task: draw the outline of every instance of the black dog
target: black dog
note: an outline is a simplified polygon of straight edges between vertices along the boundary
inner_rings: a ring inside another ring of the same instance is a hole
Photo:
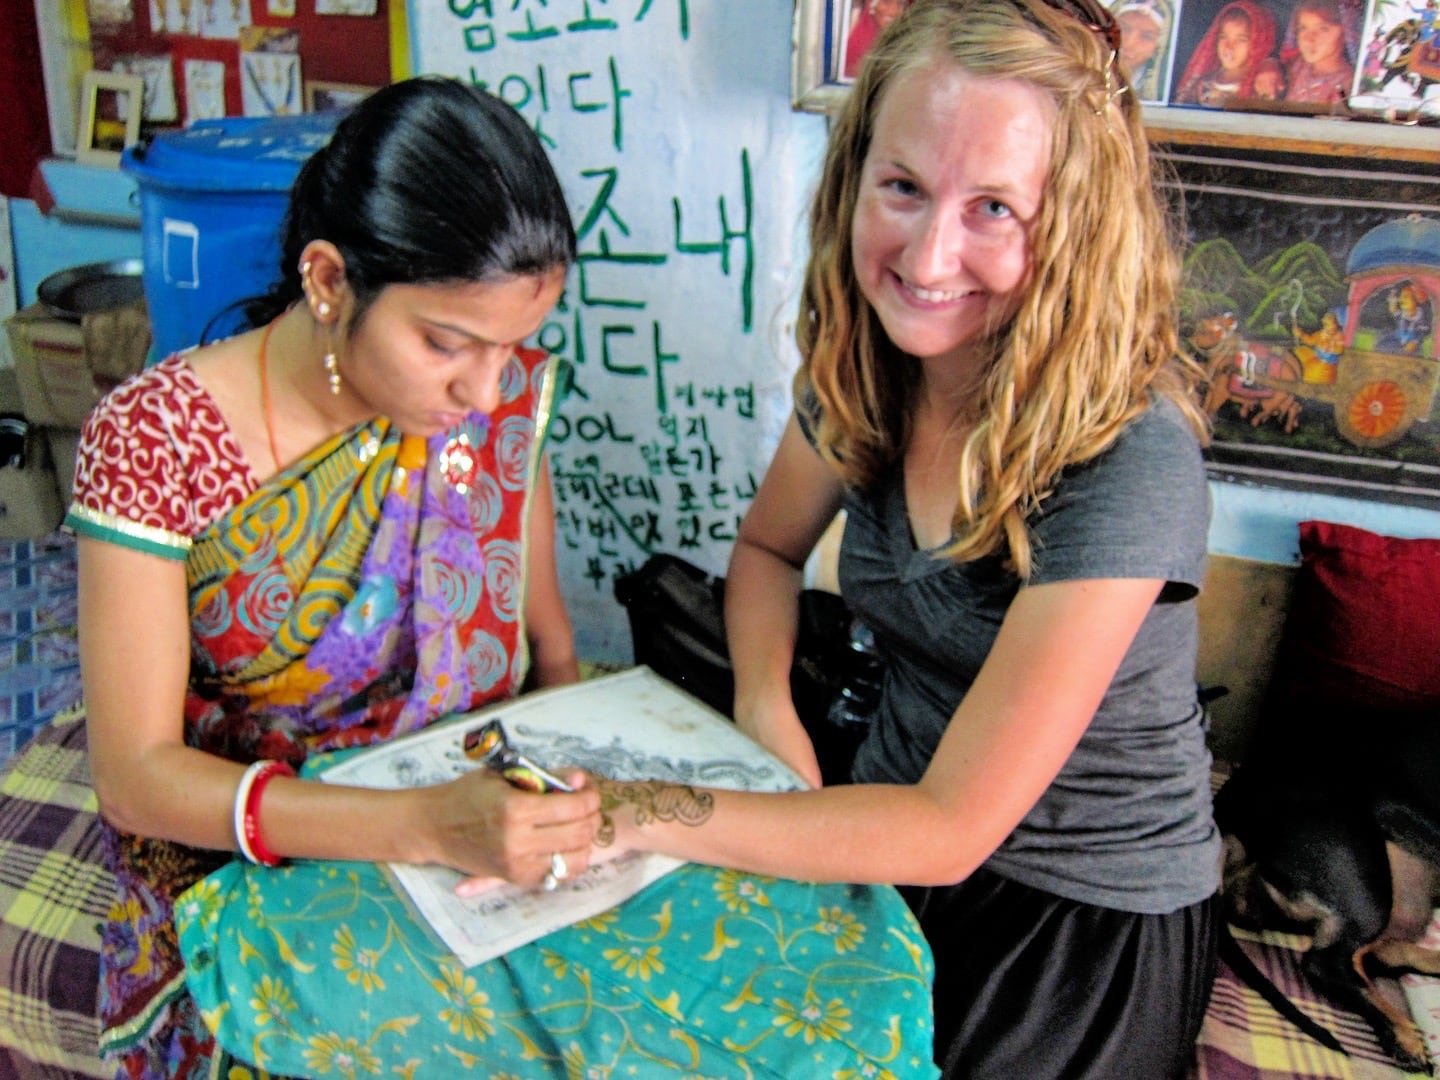
[[[1266,736],[1246,764],[1229,779],[1216,796],[1216,817],[1226,842],[1225,890],[1230,918],[1236,925],[1308,933],[1314,937],[1301,965],[1312,986],[1336,1003],[1366,1018],[1387,1053],[1407,1069],[1429,1071],[1421,1036],[1407,1015],[1377,991],[1371,977],[1382,969],[1440,972],[1440,954],[1415,946],[1429,923],[1440,887],[1440,710],[1416,712],[1333,710],[1290,705],[1265,716]],[[1338,1050],[1339,1043],[1296,1009],[1274,1001],[1277,989],[1259,989],[1300,1026]],[[1256,973],[1234,946],[1227,956]]]

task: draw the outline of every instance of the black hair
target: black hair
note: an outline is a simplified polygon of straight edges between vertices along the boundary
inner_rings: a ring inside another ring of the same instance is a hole
[[[329,143],[303,165],[292,188],[282,228],[280,276],[266,294],[242,302],[247,323],[255,327],[271,321],[302,296],[300,253],[314,239],[332,242],[344,258],[346,279],[356,297],[352,326],[360,320],[383,288],[392,284],[429,284],[486,281],[539,274],[574,263],[577,241],[557,176],[536,135],[514,109],[486,92],[451,78],[427,76],[394,83],[368,96],[340,121]]]

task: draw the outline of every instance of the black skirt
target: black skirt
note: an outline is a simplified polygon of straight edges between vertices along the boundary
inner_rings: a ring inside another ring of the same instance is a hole
[[[901,889],[920,921],[935,955],[935,1060],[950,1080],[1163,1080],[1184,1076],[1192,1057],[1214,976],[1218,910],[1215,897],[1166,915],[1133,914],[1072,901],[1009,881],[983,868],[957,886]]]

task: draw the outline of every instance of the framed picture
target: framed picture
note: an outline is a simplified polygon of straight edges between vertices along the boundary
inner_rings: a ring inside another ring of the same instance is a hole
[[[794,53],[792,59],[792,103],[795,108],[818,112],[832,112],[839,106],[848,91],[848,85],[841,82],[840,48],[844,35],[836,32],[845,25],[844,15],[851,6],[851,0],[797,0],[795,6]]]
[[[1204,407],[1214,427],[1208,454],[1212,475],[1239,482],[1435,507],[1440,498],[1440,178],[1412,173],[1309,167],[1303,176],[1262,162],[1167,154],[1182,189],[1188,240],[1180,307],[1189,351],[1205,369]]]
[[[85,72],[82,84],[81,119],[77,140],[76,159],[86,163],[118,167],[122,151],[138,141],[144,104],[144,79],[141,75],[99,71]]]
[[[304,85],[305,112],[315,112],[348,109],[373,92],[377,87],[354,84],[309,80]]]
[[[1405,6],[1384,0],[1371,0],[1360,48],[1355,94],[1350,101],[1351,108],[1404,123],[1422,119],[1440,119],[1440,33],[1433,4]]]
[[[1174,0],[1109,0],[1108,6],[1121,31],[1120,62],[1140,102],[1162,104],[1167,100],[1176,24]]]
[[[242,111],[246,117],[288,116],[301,112],[303,99],[299,32],[291,28],[249,26],[238,34]]]

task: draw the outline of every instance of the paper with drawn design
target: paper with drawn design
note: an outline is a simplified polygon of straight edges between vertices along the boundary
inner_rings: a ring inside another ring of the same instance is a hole
[[[643,666],[627,671],[506,701],[358,754],[320,774],[324,781],[374,788],[400,788],[442,783],[479,766],[461,750],[464,733],[489,720],[500,718],[514,748],[549,770],[579,767],[617,779],[656,779],[731,790],[784,791],[806,787],[799,775],[717,713]],[[460,899],[453,892],[462,875],[441,867],[391,864],[392,873],[420,913],[466,967],[477,965],[561,928],[609,909],[683,863],[665,856],[633,853],[591,868],[549,893],[503,884],[472,898]]]

